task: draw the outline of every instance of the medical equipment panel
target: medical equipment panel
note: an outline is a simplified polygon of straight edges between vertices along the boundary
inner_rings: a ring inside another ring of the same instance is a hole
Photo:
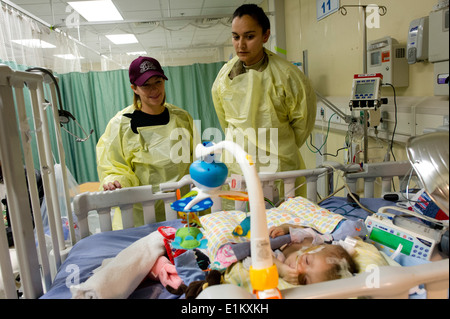
[[[449,59],[449,6],[440,10],[430,12],[429,17],[429,62],[435,62],[444,61]]]
[[[449,94],[449,37],[449,8],[448,3],[441,6],[436,10],[429,13],[429,62],[434,63],[434,76],[433,80],[434,86],[434,95],[443,95],[448,96]]]
[[[367,73],[381,73],[383,76],[383,83],[389,83],[396,87],[407,87],[409,84],[409,66],[406,57],[406,46],[400,44],[394,39],[390,37],[386,37],[369,42],[367,48]]]
[[[449,96],[449,62],[448,60],[446,61],[438,62],[434,63],[434,75],[433,79],[434,87],[434,95],[439,96]]]
[[[407,60],[409,64],[413,64],[419,61],[423,61],[428,59],[428,33],[429,18],[430,17],[426,16],[421,18],[416,19],[411,22],[409,27],[407,47]]]
[[[353,79],[351,99],[349,105],[351,110],[362,110],[377,109],[381,104],[380,90],[382,81],[383,79],[383,75],[379,73],[375,74],[356,74]]]
[[[391,256],[402,244],[401,253],[405,255],[429,261],[436,244],[436,240],[426,233],[429,228],[416,226],[408,227],[406,223],[402,223],[402,226],[396,225],[392,219],[379,215],[367,216],[365,223],[368,231],[368,241],[373,244],[379,249]]]

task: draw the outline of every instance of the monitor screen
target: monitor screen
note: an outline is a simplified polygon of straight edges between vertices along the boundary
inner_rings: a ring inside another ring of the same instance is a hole
[[[381,52],[380,50],[378,51],[372,52],[370,56],[370,64],[371,66],[380,65],[381,63]]]
[[[365,94],[375,94],[375,82],[371,82],[367,83],[358,83],[356,84],[355,93],[356,95]]]
[[[409,256],[411,252],[414,243],[405,239],[377,228],[373,228],[371,233],[370,235],[370,239],[374,241],[387,246],[395,250],[396,249],[398,248],[399,244],[403,245],[402,251],[400,251],[404,254]]]

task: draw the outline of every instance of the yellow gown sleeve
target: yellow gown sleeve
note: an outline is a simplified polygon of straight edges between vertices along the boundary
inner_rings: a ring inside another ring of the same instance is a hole
[[[294,132],[296,144],[299,148],[303,145],[314,128],[316,115],[316,96],[312,87],[309,81],[303,73],[299,72],[292,72],[289,77],[286,87],[286,105],[288,109],[288,114],[290,125]]]
[[[219,120],[222,130],[226,129],[228,125],[225,119],[225,113],[223,104],[222,99],[223,98],[220,93],[220,87],[223,81],[223,77],[228,75],[223,71],[227,68],[226,64],[221,70],[216,78],[215,82],[213,83],[212,90],[212,98],[216,113],[217,116]]]
[[[99,140],[96,147],[97,157],[97,168],[100,184],[101,185],[118,180],[123,187],[139,186],[139,180],[132,169],[131,164],[127,162],[122,148],[123,142],[123,138],[121,126],[121,120],[122,115],[118,113],[108,124],[104,133]]]

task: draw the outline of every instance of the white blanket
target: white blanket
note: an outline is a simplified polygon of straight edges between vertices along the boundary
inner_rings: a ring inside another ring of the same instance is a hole
[[[85,282],[79,285],[75,285],[70,287],[73,299],[123,299],[128,298],[149,273],[159,256],[163,256],[165,252],[163,237],[157,230],[149,235],[137,241],[122,251],[115,257],[111,259],[104,260],[101,266],[95,270],[93,275]]]

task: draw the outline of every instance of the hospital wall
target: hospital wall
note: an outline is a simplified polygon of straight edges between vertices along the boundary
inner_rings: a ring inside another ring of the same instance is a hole
[[[358,8],[348,8],[345,16],[338,11],[323,19],[318,21],[316,15],[316,1],[308,0],[285,0],[286,44],[286,57],[289,61],[302,62],[315,89],[346,113],[351,114],[348,105],[351,93],[353,74],[363,73],[363,44],[362,14]],[[432,63],[420,62],[409,66],[409,87],[396,88],[398,112],[398,122],[393,150],[397,161],[406,160],[405,143],[409,136],[421,134],[431,128],[442,126],[449,113],[448,96],[434,96],[434,68]],[[340,1],[340,5],[363,4],[376,4],[387,8],[387,14],[380,17],[379,28],[367,28],[367,42],[389,36],[406,45],[409,25],[411,21],[429,14],[437,0],[367,0],[369,1]],[[383,162],[394,125],[394,102],[392,87],[382,87],[381,95],[388,98],[388,104],[381,107],[385,117],[384,124],[379,127],[378,139],[376,139],[374,129],[369,127],[369,162]],[[343,120],[334,116],[330,123],[330,134],[322,152],[335,154],[337,149],[343,147],[347,126]],[[313,134],[313,144],[320,146],[327,130],[328,120],[334,112],[319,104],[315,130]],[[322,157],[303,146],[301,150],[308,168],[314,167],[323,160],[332,160],[345,163],[344,152],[340,151],[337,157],[330,156]],[[321,108],[325,109],[322,117],[320,113]],[[305,51],[307,55],[307,60],[303,59]]]

